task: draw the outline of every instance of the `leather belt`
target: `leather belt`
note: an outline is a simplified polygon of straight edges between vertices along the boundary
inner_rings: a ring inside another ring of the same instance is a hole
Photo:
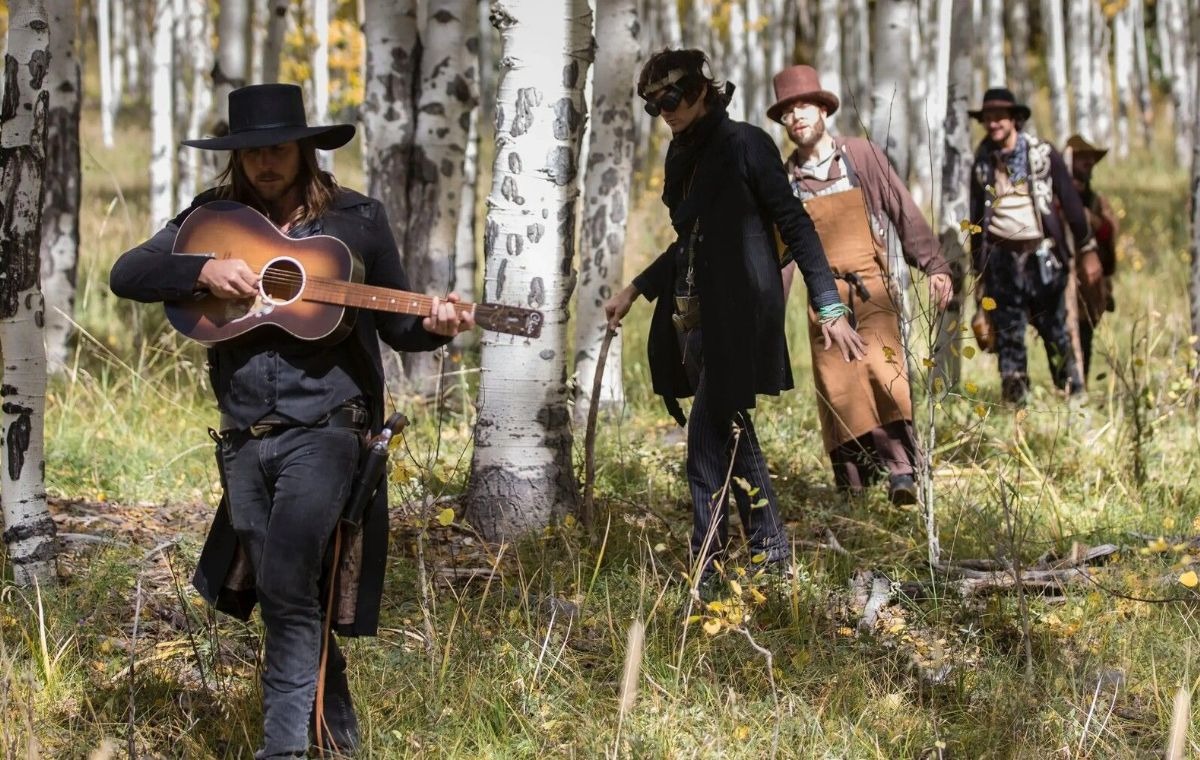
[[[367,425],[368,413],[363,407],[348,405],[337,408],[316,422],[308,425],[274,414],[269,414],[253,423],[247,428],[243,428],[232,416],[222,412],[220,419],[220,429],[222,434],[237,432],[245,433],[254,438],[259,438],[288,429],[296,427],[318,428],[329,427],[363,430]]]

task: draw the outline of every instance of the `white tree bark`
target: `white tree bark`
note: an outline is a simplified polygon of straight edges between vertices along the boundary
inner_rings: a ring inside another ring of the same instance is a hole
[[[1146,41],[1144,6],[1142,0],[1130,0],[1129,7],[1133,12],[1133,28],[1136,66],[1137,71],[1135,89],[1140,121],[1143,126],[1142,134],[1144,147],[1150,149],[1152,134],[1153,111],[1151,98],[1150,71]]]
[[[122,23],[119,49],[124,50],[123,85],[117,87],[118,98],[122,92],[140,93],[144,80],[142,51],[148,49],[149,45],[143,44],[145,20],[139,13],[137,0],[122,0]]]
[[[879,0],[876,7],[874,47],[874,71],[871,97],[870,138],[883,148],[902,179],[907,179],[909,159],[909,107],[908,99],[909,85],[910,27],[914,21],[912,0]]]
[[[1135,84],[1135,43],[1133,31],[1133,20],[1137,12],[1131,2],[1116,13],[1113,20],[1114,73],[1116,91],[1115,136],[1114,150],[1116,155],[1121,158],[1128,156],[1130,140],[1130,124],[1129,120],[1130,108],[1133,103],[1133,91]]]
[[[934,166],[940,167],[940,163],[935,163],[932,155],[934,146],[941,147],[936,136],[937,127],[944,117],[944,108],[936,109],[932,90],[938,79],[937,64],[939,60],[936,47],[937,31],[936,19],[937,3],[932,0],[918,0],[914,5],[909,45],[909,123],[910,127],[909,160],[912,196],[919,207],[925,208],[931,203],[934,181]]]
[[[682,46],[682,29],[677,0],[657,0],[660,4],[660,30],[663,44],[669,47],[678,48]]]
[[[45,156],[46,160],[40,258],[41,283],[45,299],[45,339],[49,372],[60,372],[66,364],[72,328],[79,244],[80,183],[81,178],[79,129],[81,105],[81,78],[78,52],[78,23],[75,0],[49,0],[44,4],[54,32],[51,36],[50,65],[47,87],[50,97],[47,119]]]
[[[455,247],[453,288],[464,301],[476,302],[477,248],[477,237],[475,228],[477,199],[479,132],[480,106],[471,110],[463,165],[462,188]],[[478,344],[478,331],[473,330],[458,334],[451,345],[452,355],[460,356]]]
[[[849,0],[840,3],[841,11],[847,25],[843,30],[843,53],[844,57],[843,76],[843,88],[839,95],[841,99],[841,109],[846,112],[842,122],[844,132],[848,134],[862,134],[872,122],[870,95],[871,61],[871,26],[867,0]]]
[[[1095,124],[1094,131],[1095,137],[1105,145],[1111,145],[1113,134],[1113,103],[1111,58],[1112,54],[1112,33],[1108,25],[1105,13],[1100,7],[1092,8],[1091,33],[1091,77],[1090,108]]]
[[[746,0],[745,34],[747,59],[745,88],[746,92],[747,117],[753,124],[763,124],[768,105],[766,101],[767,91],[770,87],[769,73],[766,71],[767,61],[764,36],[760,30],[765,21],[762,17],[763,0]]]
[[[961,223],[970,218],[969,181],[973,157],[968,112],[973,84],[973,71],[971,53],[975,40],[972,34],[972,25],[965,21],[971,14],[970,0],[953,0],[951,12],[949,58],[949,74],[944,137],[939,228],[942,254],[951,266],[954,285],[954,296],[949,306],[942,314],[933,351],[935,365],[933,382],[935,387],[940,380],[946,390],[958,384],[961,374],[960,350],[963,321],[964,280],[968,264]]]
[[[1093,100],[1092,91],[1091,4],[1094,0],[1068,0],[1068,11],[1067,22],[1072,94],[1075,131],[1095,140],[1095,120],[1091,108]]]
[[[217,51],[215,64],[212,71],[214,109],[216,113],[216,122],[210,131],[220,136],[228,131],[228,94],[233,90],[246,85],[248,73],[247,50],[247,36],[250,19],[249,0],[220,0],[217,21]]]
[[[837,95],[841,101],[845,102],[842,73],[841,26],[838,0],[819,0],[818,11],[818,35],[819,49],[817,55],[816,64],[823,87]],[[842,111],[839,107],[839,111],[826,119],[827,128],[833,133],[837,135]]]
[[[312,25],[312,31],[315,44],[312,53],[313,119],[316,124],[329,124],[330,85],[329,76],[329,27],[330,7],[329,0],[311,0],[311,13],[308,18]],[[332,171],[333,166],[332,151],[317,150],[319,164],[325,171]]]
[[[400,242],[406,240],[409,216],[407,192],[410,160],[416,120],[414,92],[419,54],[416,8],[416,0],[365,0],[366,73],[363,105],[360,109],[360,118],[363,125],[368,194],[381,201],[387,213],[394,239]],[[399,355],[381,342],[387,392],[394,400],[404,389],[404,377]]]
[[[270,14],[269,0],[251,0],[252,6],[250,30],[251,35],[249,66],[249,82],[254,83],[264,83],[264,64],[268,18]]]
[[[727,78],[733,81],[737,88],[728,107],[729,116],[734,119],[743,121],[750,118],[749,109],[752,104],[748,101],[749,63],[746,47],[746,20],[742,0],[733,0],[729,5],[729,37],[728,54],[724,62],[723,71],[717,78]]]
[[[1194,100],[1192,91],[1193,59],[1190,48],[1189,14],[1184,0],[1161,0],[1158,12],[1168,14],[1167,24],[1169,31],[1169,48],[1163,51],[1164,60],[1169,58],[1171,63],[1169,79],[1175,111],[1175,148],[1178,162],[1182,166],[1191,160],[1192,150]]]
[[[1008,81],[1006,68],[1005,53],[1004,15],[1003,0],[986,0],[984,17],[985,35],[985,50],[987,86],[1007,86]]]
[[[605,54],[598,59],[594,75],[592,112],[594,121],[584,187],[584,222],[582,227],[578,297],[576,303],[575,348],[576,403],[574,410],[576,423],[586,421],[600,349],[608,325],[602,306],[623,280],[624,244],[630,206],[633,169],[633,143],[629,139],[635,121],[633,80],[628,73],[637,69],[640,49],[638,39],[639,27],[634,0],[599,0],[596,24],[596,37],[605,41]],[[624,403],[621,354],[621,336],[619,332],[612,342],[605,364],[599,409],[619,409]]]
[[[188,56],[192,62],[190,97],[186,134],[190,138],[200,137],[204,131],[205,122],[213,106],[213,96],[209,76],[213,63],[213,55],[210,42],[211,34],[211,24],[207,3],[187,3],[187,20],[179,19],[178,23],[186,23]],[[181,154],[177,199],[183,205],[196,195],[200,187],[213,178],[202,175],[202,170],[213,162],[201,161],[201,152],[190,148],[182,148],[187,152]]]
[[[715,55],[716,51],[712,49],[712,43],[711,39],[713,34],[712,11],[711,5],[707,2],[693,2],[689,4],[686,32],[684,36],[684,44],[690,47],[695,47],[707,50],[710,55]],[[647,37],[644,17],[639,16],[642,20],[642,39]]]
[[[111,22],[112,12],[110,0],[97,0],[98,69],[100,88],[100,114],[103,145],[110,149],[113,145],[115,113],[115,97],[113,83],[113,67]]]
[[[409,225],[404,254],[406,269],[414,290],[443,297],[453,286],[466,143],[468,139],[470,115],[478,103],[476,59],[478,36],[474,0],[430,0],[421,63],[421,75],[409,186],[409,214],[420,223]],[[426,396],[433,396],[440,382],[441,352],[418,352],[403,354],[405,372],[411,387]]]
[[[1051,104],[1055,133],[1060,136],[1071,135],[1071,119],[1067,88],[1066,47],[1064,32],[1062,0],[1042,0],[1042,13],[1046,35],[1046,60]]]
[[[55,558],[58,550],[55,525],[48,511],[44,483],[44,426],[46,371],[42,324],[43,304],[38,285],[38,258],[41,223],[48,104],[48,74],[50,31],[47,14],[41,0],[10,0],[8,40],[5,62],[5,94],[0,109],[0,273],[0,348],[4,355],[2,420],[3,434],[0,438],[0,500],[4,521],[4,538],[16,583],[23,586],[36,582],[45,585],[57,583]]]
[[[263,41],[262,56],[262,81],[270,83],[279,81],[280,60],[289,19],[289,11],[292,4],[291,0],[269,0],[267,8],[266,34]]]
[[[467,497],[467,517],[490,539],[510,539],[544,527],[577,509],[578,494],[571,461],[571,437],[566,392],[567,310],[574,279],[572,269],[580,142],[586,111],[583,92],[587,69],[594,55],[590,12],[586,0],[563,0],[559,13],[548,13],[541,0],[495,0],[491,16],[503,39],[502,72],[498,90],[497,139],[485,243],[487,300],[540,308],[546,316],[541,338],[533,342],[485,332],[482,342],[482,366],[473,461]]]
[[[1023,83],[1029,81],[1029,67],[1028,63],[1030,30],[1030,17],[1028,0],[1007,0],[1003,3],[1005,10],[1007,32],[1010,54],[1007,74],[1010,81]]]
[[[1193,125],[1193,153],[1191,157],[1191,238],[1190,286],[1189,290],[1191,311],[1191,333],[1200,337],[1200,119]],[[1195,91],[1194,112],[1200,115],[1200,86]],[[1200,82],[1200,55],[1195,58],[1194,74]]]
[[[150,229],[152,233],[162,227],[176,212],[174,194],[174,152],[175,148],[173,99],[174,69],[173,32],[174,16],[172,0],[158,0],[154,21],[153,48],[153,67],[151,103],[150,219]]]

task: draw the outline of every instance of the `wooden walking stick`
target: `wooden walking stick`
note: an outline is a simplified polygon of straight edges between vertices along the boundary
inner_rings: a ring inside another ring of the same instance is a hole
[[[585,485],[583,502],[581,507],[580,522],[586,528],[591,528],[594,513],[594,495],[595,463],[594,459],[595,437],[600,394],[602,389],[604,371],[608,352],[616,332],[610,325],[606,330],[598,354],[585,430]]]

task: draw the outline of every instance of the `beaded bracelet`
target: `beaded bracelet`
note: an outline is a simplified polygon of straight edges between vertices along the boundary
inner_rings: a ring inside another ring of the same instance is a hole
[[[842,317],[847,317],[851,315],[852,311],[848,306],[840,302],[818,308],[818,320],[820,324],[826,324],[831,323]]]

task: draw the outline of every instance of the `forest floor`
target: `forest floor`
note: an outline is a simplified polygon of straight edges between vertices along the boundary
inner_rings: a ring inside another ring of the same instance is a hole
[[[680,435],[649,389],[643,346],[650,309],[641,304],[628,320],[624,349],[627,407],[601,424],[597,445],[599,520],[589,530],[571,520],[519,545],[489,546],[454,514],[470,460],[472,374],[462,373],[441,407],[404,402],[414,424],[393,459],[392,545],[380,636],[346,646],[367,757],[687,757],[940,758],[1148,757],[1162,754],[1178,689],[1194,695],[1200,670],[1194,558],[1200,556],[1200,420],[1187,306],[1187,176],[1166,160],[1149,154],[1100,166],[1097,182],[1124,215],[1116,312],[1102,322],[1087,403],[1070,406],[1050,390],[1040,344],[1030,339],[1036,391],[1024,411],[1001,404],[994,357],[964,350],[964,382],[936,405],[920,399],[918,425],[931,457],[942,560],[1011,569],[1081,567],[1042,589],[973,589],[947,567],[930,568],[922,510],[889,506],[881,487],[856,500],[837,495],[821,449],[801,307],[794,301],[789,325],[798,389],[759,405],[756,421],[794,543],[796,573],[784,582],[753,576],[743,547],[729,556],[730,593],[711,606],[690,602],[685,582],[690,515]],[[217,493],[207,428],[215,419],[200,350],[169,331],[157,309],[116,301],[106,291],[107,268],[117,254],[148,234],[144,159],[134,146],[146,137],[130,126],[111,152],[85,124],[85,208],[78,316],[82,332],[69,373],[53,382],[48,398],[46,479],[65,546],[62,585],[41,590],[0,585],[0,757],[249,758],[260,731],[261,625],[214,616],[187,585]],[[626,271],[634,272],[662,244],[663,222],[653,191],[645,191],[634,217]],[[635,620],[646,626],[636,698],[620,709],[629,631]],[[888,602],[872,623],[864,624],[864,591],[887,590]],[[361,187],[354,152],[343,152],[338,169],[347,185]],[[1071,560],[1105,544],[1116,550],[1091,564]],[[927,346],[928,320],[918,318],[913,343]],[[1200,733],[1191,728],[1188,753],[1200,753]]]

